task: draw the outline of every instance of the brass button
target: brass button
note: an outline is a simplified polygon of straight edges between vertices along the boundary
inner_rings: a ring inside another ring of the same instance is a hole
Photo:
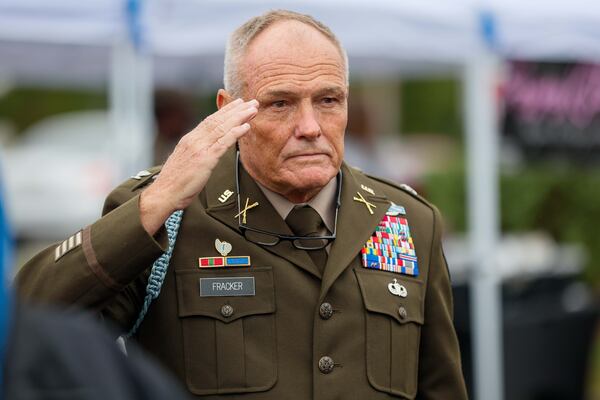
[[[333,313],[333,309],[330,303],[324,302],[326,303],[322,303],[319,309],[319,313],[321,318],[325,320],[326,320],[332,317]]]
[[[407,317],[407,313],[406,309],[402,306],[400,306],[398,310],[400,318],[402,319],[406,319]]]
[[[327,374],[333,371],[334,367],[334,362],[332,358],[328,356],[324,356],[320,358],[318,365],[319,369],[322,373]]]
[[[234,310],[232,306],[230,305],[223,305],[221,308],[221,312],[222,316],[228,318],[232,316],[234,312]]]

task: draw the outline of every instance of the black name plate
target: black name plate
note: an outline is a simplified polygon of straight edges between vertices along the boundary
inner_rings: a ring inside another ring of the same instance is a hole
[[[200,278],[200,296],[203,297],[228,296],[255,296],[255,282],[254,277],[230,277],[228,278]]]

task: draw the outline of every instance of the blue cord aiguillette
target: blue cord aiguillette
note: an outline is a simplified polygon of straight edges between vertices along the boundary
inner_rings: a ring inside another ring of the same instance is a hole
[[[160,293],[173,251],[175,244],[179,228],[182,220],[183,210],[178,210],[169,216],[165,223],[168,239],[168,248],[153,264],[146,288],[146,294],[142,308],[135,323],[131,329],[123,338],[128,339],[134,335],[143,321],[152,301],[157,298]]]

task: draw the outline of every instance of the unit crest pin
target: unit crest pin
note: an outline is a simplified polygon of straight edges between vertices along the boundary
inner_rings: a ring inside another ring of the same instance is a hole
[[[220,241],[217,237],[217,239],[215,239],[215,247],[218,252],[224,257],[225,257],[230,253],[232,249],[232,245],[228,242],[224,241]]]

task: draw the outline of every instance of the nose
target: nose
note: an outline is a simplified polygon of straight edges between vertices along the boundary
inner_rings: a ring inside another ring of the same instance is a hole
[[[321,134],[321,130],[319,122],[317,118],[316,112],[313,106],[310,102],[306,102],[309,104],[302,103],[299,109],[298,114],[298,118],[295,131],[296,136],[300,138],[302,137],[308,139],[314,139],[318,138]]]

